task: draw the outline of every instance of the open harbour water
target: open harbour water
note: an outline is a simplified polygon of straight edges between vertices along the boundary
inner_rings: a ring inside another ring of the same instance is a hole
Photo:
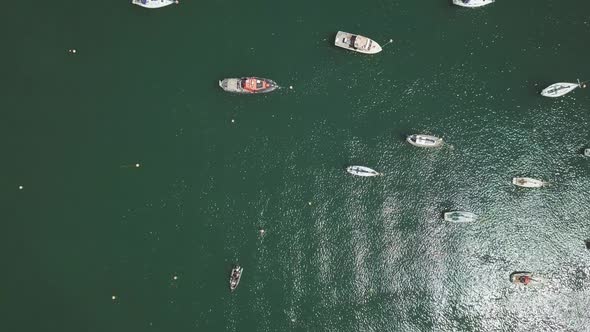
[[[2,270],[0,299],[4,331],[590,331],[590,253],[583,244],[590,236],[590,160],[580,154],[590,143],[590,89],[579,89],[560,99],[541,98],[539,91],[553,82],[589,79],[590,1],[502,1],[474,10],[451,6],[449,1],[207,1],[182,1],[180,5],[151,11],[116,0],[95,1],[7,1],[2,8],[1,125]],[[238,96],[225,93],[216,85],[219,78],[252,75],[272,78],[285,88],[263,96]],[[379,55],[365,56],[333,47],[333,37],[338,30],[364,34],[383,44],[393,39]],[[446,146],[433,150],[413,148],[403,140],[411,133],[428,133],[445,138]],[[479,214],[476,224],[443,223],[441,213],[455,208]],[[509,183],[514,175],[546,179],[552,185],[539,190],[520,190]],[[530,288],[509,283],[511,271],[534,271],[544,282]],[[374,178],[356,178],[343,170],[353,164],[370,166],[385,175]],[[234,262],[245,267],[241,282],[235,293],[228,292],[228,275]]]

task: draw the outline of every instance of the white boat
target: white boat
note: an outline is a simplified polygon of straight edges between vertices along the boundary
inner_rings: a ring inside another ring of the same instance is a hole
[[[542,96],[556,98],[567,94],[575,89],[579,87],[585,89],[586,85],[578,80],[578,83],[569,83],[563,82],[555,83],[542,90],[541,94]]]
[[[453,4],[464,7],[467,7],[472,8],[484,6],[492,3],[496,1],[494,0],[453,0]]]
[[[590,157],[590,148],[586,148],[584,151],[584,155],[588,157]]]
[[[178,0],[132,0],[132,4],[138,5],[142,7],[153,9],[157,8],[161,8],[170,5],[174,4],[178,4]]]
[[[407,137],[406,141],[415,146],[422,147],[437,147],[442,146],[443,142],[442,138],[434,137],[436,136],[418,134],[414,134]]]
[[[338,31],[335,40],[335,46],[362,53],[367,54],[375,54],[381,52],[382,50],[381,46],[376,42],[369,38],[359,35],[357,35],[341,31]]]
[[[346,169],[348,173],[358,176],[368,177],[381,175],[381,174],[372,169],[367,167],[361,166],[350,166]]]
[[[534,178],[520,177],[516,177],[512,179],[512,183],[517,186],[531,188],[538,188],[547,185],[547,183],[541,180],[533,179]]]
[[[243,269],[243,268],[238,265],[237,265],[232,268],[232,269],[229,282],[230,282],[230,291],[234,291],[238,286],[240,281]]]
[[[454,222],[472,222],[476,220],[478,216],[473,213],[464,211],[450,211],[452,212],[448,212],[444,213],[444,217],[445,221]]]

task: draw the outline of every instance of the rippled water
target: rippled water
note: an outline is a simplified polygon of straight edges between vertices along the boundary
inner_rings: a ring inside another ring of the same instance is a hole
[[[451,6],[448,1],[298,2],[291,3],[218,1],[206,3],[188,2],[154,12],[114,1],[89,5],[64,0],[62,6],[21,2],[8,5],[15,18],[5,20],[6,42],[2,106],[5,159],[2,197],[6,203],[3,295],[7,329],[17,331],[492,331],[589,331],[590,322],[590,253],[583,244],[590,236],[590,160],[580,153],[589,145],[590,93],[581,89],[557,100],[539,97],[539,91],[552,82],[590,78],[587,63],[590,3],[580,1],[499,1],[484,9],[466,10]],[[250,74],[273,78],[284,88],[270,95],[249,97],[228,95],[215,86],[219,78]],[[366,34],[382,43],[394,39],[378,56],[363,56],[332,47],[332,38],[339,29]],[[404,142],[406,135],[423,132],[445,138],[441,149],[418,149]],[[470,210],[480,217],[475,224],[448,224],[441,219],[443,211]],[[528,176],[548,181],[551,186],[533,191],[511,186],[513,176]],[[530,270],[543,281],[528,288],[510,284],[509,273]],[[346,165],[366,165],[384,174],[379,178],[355,178],[345,172]],[[245,267],[238,291],[229,293],[227,279],[233,263]],[[78,48],[74,57],[65,50]]]

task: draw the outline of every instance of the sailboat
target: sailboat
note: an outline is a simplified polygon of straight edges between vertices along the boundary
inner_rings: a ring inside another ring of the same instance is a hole
[[[493,3],[496,0],[453,0],[453,4],[464,7],[468,7],[472,8],[479,7]]]
[[[146,8],[154,9],[157,8],[161,8],[170,5],[174,4],[178,4],[178,0],[132,0],[132,4],[133,4]]]
[[[348,173],[358,176],[368,177],[381,175],[379,173],[372,169],[364,166],[350,166],[346,169]]]
[[[555,83],[549,86],[542,90],[541,95],[547,97],[556,98],[567,94],[575,89],[579,87],[581,88],[585,88],[586,84],[577,80],[577,83],[571,83],[563,82]]]

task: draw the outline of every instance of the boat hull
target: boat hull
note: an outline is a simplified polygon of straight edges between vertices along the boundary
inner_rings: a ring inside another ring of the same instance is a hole
[[[512,183],[517,186],[529,188],[538,188],[542,187],[547,184],[544,181],[530,178],[522,177],[517,177],[513,178]]]
[[[586,148],[584,151],[584,155],[588,157],[590,157],[590,148]]]
[[[432,148],[441,146],[443,144],[443,140],[440,138],[434,136],[428,135],[414,134],[416,135],[411,135],[407,137],[406,141],[412,145],[419,147]]]
[[[462,211],[450,211],[452,212],[448,212],[444,213],[444,218],[446,221],[453,222],[460,222],[458,223],[467,222],[472,222],[476,220],[477,216],[474,214],[470,212]]]
[[[273,81],[269,79],[254,77],[244,77],[240,78],[226,78],[219,81],[219,86],[225,91],[233,93],[244,94],[260,94],[272,92],[278,88],[278,85]],[[247,80],[254,80],[262,84],[264,87],[260,89],[256,90],[251,90],[244,88],[244,82]]]
[[[472,8],[481,7],[492,3],[496,1],[494,0],[453,0],[453,4],[463,7]]]
[[[334,44],[338,47],[357,52],[365,54],[374,54],[378,53],[382,51],[382,47],[378,43],[371,39],[363,36],[345,32],[339,31],[336,36]]]
[[[557,83],[553,84],[542,90],[541,95],[545,97],[555,98],[563,96],[567,94],[575,89],[580,86],[578,83],[571,83],[559,82],[561,83]]]
[[[361,166],[350,166],[346,169],[348,173],[349,173],[356,176],[368,177],[377,176],[381,174],[372,169],[367,167]]]
[[[133,4],[146,8],[153,9],[165,7],[174,4],[178,3],[178,1],[172,0],[132,0],[132,4]]]

